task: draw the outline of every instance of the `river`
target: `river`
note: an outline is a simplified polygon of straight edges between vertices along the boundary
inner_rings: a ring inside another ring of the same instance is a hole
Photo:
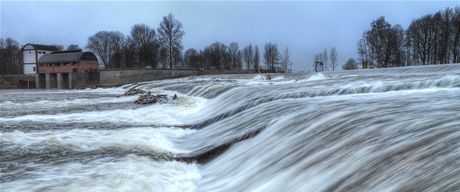
[[[224,191],[460,191],[460,64],[433,66],[305,74],[275,74],[270,82],[259,75],[237,75],[203,76],[139,83],[110,88],[75,90],[0,90],[0,191]],[[177,95],[178,99],[165,104],[137,105],[133,103],[137,96],[121,96],[126,90],[134,87],[148,90],[155,94]]]

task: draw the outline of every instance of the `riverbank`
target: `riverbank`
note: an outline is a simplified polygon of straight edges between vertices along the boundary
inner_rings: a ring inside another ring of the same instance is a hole
[[[214,70],[192,69],[112,69],[110,70],[103,70],[94,75],[90,75],[96,77],[89,80],[86,78],[81,78],[75,81],[75,88],[113,87],[133,83],[157,80],[169,79],[194,76],[233,74],[256,74],[255,70]],[[0,75],[0,89],[21,89],[34,88],[36,87],[35,76],[17,75]],[[79,77],[82,75],[73,75]],[[52,83],[49,84],[56,84],[56,82]],[[47,81],[44,78],[43,81]]]
[[[31,88],[35,88],[35,78],[34,76],[20,75],[0,75],[0,89],[9,89],[26,88],[24,89]]]

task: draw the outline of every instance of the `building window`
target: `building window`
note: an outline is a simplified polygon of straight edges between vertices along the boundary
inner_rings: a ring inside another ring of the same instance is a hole
[[[29,54],[31,54],[31,51],[29,51]]]

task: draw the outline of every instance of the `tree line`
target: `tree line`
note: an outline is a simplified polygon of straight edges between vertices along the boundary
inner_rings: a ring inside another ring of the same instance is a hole
[[[433,14],[428,14],[415,19],[411,23],[405,31],[399,24],[392,25],[382,16],[372,22],[370,29],[364,32],[362,37],[358,44],[358,61],[350,58],[343,67],[344,70],[357,69],[359,65],[358,63],[366,65],[370,68],[379,68],[409,66],[416,65],[439,64],[460,63],[460,7],[455,7],[438,11]]]
[[[88,38],[88,43],[86,48],[96,53],[99,57],[106,69],[115,68],[167,68],[171,69],[176,68],[196,68],[222,70],[239,70],[243,69],[252,70],[268,69],[270,71],[289,71],[288,67],[292,67],[290,60],[288,48],[281,54],[275,43],[267,43],[264,48],[263,60],[267,67],[261,64],[261,56],[257,46],[250,44],[241,49],[237,42],[232,42],[227,45],[220,42],[215,42],[206,47],[202,50],[198,50],[193,48],[188,49],[182,54],[183,47],[182,43],[182,39],[185,34],[182,23],[171,14],[163,18],[157,30],[144,24],[137,24],[132,26],[129,36],[124,36],[120,31],[101,31]]]
[[[192,48],[183,51],[182,39],[185,34],[182,23],[171,14],[163,17],[157,29],[144,24],[136,24],[132,26],[129,34],[125,36],[121,31],[100,31],[89,37],[85,48],[96,53],[101,63],[106,69],[119,68],[196,68],[222,70],[263,70],[275,72],[290,72],[293,64],[290,60],[289,49],[280,50],[276,43],[267,42],[260,52],[258,46],[250,44],[240,48],[237,42],[226,44],[219,42],[215,42],[200,50]],[[371,22],[370,29],[364,32],[357,45],[357,59],[351,58],[341,67],[345,70],[359,69],[361,65],[370,68],[378,68],[433,64],[460,63],[460,7],[441,10],[433,14],[428,14],[414,19],[405,31],[400,24],[391,25],[383,16]],[[18,42],[11,38],[0,39],[0,74],[13,74],[22,73],[22,68],[20,62],[20,47]],[[318,71],[334,71],[338,69],[337,50],[333,47],[314,55],[313,70]],[[68,45],[67,50],[77,50],[81,49],[77,44]],[[63,45],[55,45],[60,50],[64,50]]]
[[[183,29],[182,23],[171,14],[163,18],[157,30],[145,24],[137,24],[132,27],[129,35],[125,36],[122,32],[116,31],[100,31],[88,38],[88,42],[86,48],[94,52],[99,57],[101,62],[106,69],[115,68],[156,68],[160,67],[165,68],[177,68],[179,63],[182,61],[181,52],[183,48],[182,43],[182,38],[185,33]]]
[[[21,66],[19,63],[19,57],[20,47],[18,42],[11,38],[2,39],[4,38],[0,39],[0,74],[17,74],[22,72]]]
[[[100,31],[89,37],[85,48],[95,53],[98,57],[101,64],[106,69],[129,68],[167,68],[171,69],[184,68],[195,68],[219,70],[253,70],[258,71],[263,70],[273,72],[287,72],[291,70],[292,66],[288,48],[285,48],[283,52],[279,51],[277,44],[270,42],[266,43],[263,50],[263,54],[260,53],[258,46],[250,44],[240,49],[238,42],[232,42],[227,45],[220,42],[215,42],[206,47],[202,50],[197,50],[193,48],[188,49],[183,53],[182,39],[185,34],[182,23],[171,14],[163,18],[157,29],[144,24],[136,24],[132,26],[129,34],[125,36],[121,31]],[[9,37],[8,39],[0,41],[1,55],[1,64],[0,73],[21,73],[21,69],[19,61],[20,55],[20,48],[18,43]],[[78,45],[72,44],[65,50],[82,50]],[[64,50],[63,45],[54,45],[60,50]]]
[[[184,54],[184,63],[187,67],[192,68],[217,69],[220,70],[241,70],[241,69],[261,71],[262,70],[273,72],[288,72],[292,66],[288,49],[287,47],[282,54],[279,50],[278,47],[275,43],[268,42],[264,47],[264,52],[262,56],[260,55],[259,48],[255,45],[250,44],[241,49],[239,47],[238,42],[232,42],[227,45],[220,42],[215,42],[201,50],[197,50],[193,48],[186,50]],[[261,65],[261,56],[262,58],[265,65]]]

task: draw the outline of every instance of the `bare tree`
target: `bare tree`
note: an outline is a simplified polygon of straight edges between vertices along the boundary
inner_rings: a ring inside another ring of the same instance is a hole
[[[424,65],[429,63],[431,58],[430,57],[434,49],[433,42],[435,38],[435,33],[432,21],[432,15],[428,15],[423,17],[412,22],[407,31],[407,36],[411,42],[411,46],[414,50],[415,58],[419,59],[422,64]]]
[[[111,42],[110,47],[113,53],[110,60],[110,65],[113,69],[114,68],[126,67],[124,62],[123,61],[123,55],[122,50],[126,43],[126,39],[124,35],[121,32],[115,31],[110,34],[110,40]]]
[[[450,61],[450,53],[449,48],[451,45],[451,38],[453,31],[454,31],[452,27],[453,13],[453,9],[447,8],[447,9],[443,11],[439,11],[439,21],[438,25],[440,34],[438,38],[438,48],[436,58],[437,62],[442,64],[449,63]]]
[[[276,72],[277,65],[279,64],[281,57],[276,44],[270,42],[266,44],[264,48],[264,55],[263,55],[265,63],[272,72]]]
[[[174,67],[172,66],[177,64],[176,57],[177,59],[177,54],[181,55],[180,52],[182,49],[182,37],[183,37],[185,33],[183,29],[183,26],[181,22],[175,18],[173,14],[169,14],[168,16],[163,17],[163,19],[158,29],[159,37],[159,41],[162,47],[166,48],[167,52],[167,58],[169,65],[170,69]]]
[[[363,38],[358,45],[358,52],[360,55],[360,57],[366,57],[361,59],[369,59],[369,63],[376,64],[376,67],[384,67],[399,66],[403,65],[401,57],[403,53],[402,49],[404,44],[403,33],[402,28],[398,25],[392,26],[385,21],[384,17],[381,17],[371,23],[371,29],[367,31],[363,34]]]
[[[354,70],[358,69],[358,66],[356,62],[353,58],[351,58],[342,66],[343,70]]]
[[[127,68],[131,68],[138,67],[136,52],[136,50],[133,44],[128,41],[127,41],[123,47],[122,50],[121,55],[122,53],[122,67]]]
[[[365,32],[362,39],[358,42],[358,58],[361,63],[367,63],[372,67],[391,67],[406,66],[416,64],[432,64],[453,63],[460,62],[460,6],[453,9],[449,8],[437,12],[433,14],[428,14],[413,20],[407,30],[403,30],[400,25],[396,25],[392,26],[381,17],[371,23],[371,29]]]
[[[115,31],[101,31],[88,38],[88,43],[86,47],[97,54],[103,63],[106,68],[110,68],[121,65],[121,50],[125,43],[125,36],[121,32]],[[111,62],[115,62],[113,66]]]
[[[254,52],[254,56],[253,61],[254,69],[257,70],[260,68],[260,55],[259,50],[257,46],[255,46]]]
[[[73,51],[80,50],[82,49],[78,46],[80,45],[74,44],[72,44],[66,47],[68,48],[65,50],[69,51]]]
[[[1,38],[0,41],[0,74],[18,74],[22,72],[22,69],[19,60],[20,51],[19,44],[18,42],[11,38],[7,38],[5,39]]]
[[[230,65],[229,58],[230,58],[227,46],[226,47],[223,43],[217,42],[214,43],[206,47],[203,52],[203,60],[206,66],[211,69],[230,69]]]
[[[148,26],[144,24],[137,24],[132,26],[130,34],[129,41],[133,46],[135,50],[140,67],[144,67],[148,65],[155,68],[157,66],[158,60],[159,46],[156,39],[155,29]]]
[[[335,47],[332,47],[330,53],[330,58],[331,62],[330,62],[332,69],[332,71],[335,71],[338,64],[337,62],[337,58],[338,54]]]
[[[91,36],[88,38],[88,42],[86,48],[96,53],[99,57],[106,68],[109,68],[109,62],[110,58],[113,53],[110,44],[111,44],[110,39],[110,33],[112,32],[106,31],[101,31],[94,34],[96,35]]]
[[[370,62],[372,62],[375,60],[372,58],[371,51],[366,39],[364,38],[362,38],[358,43],[358,58],[361,64],[362,63],[367,63],[371,65],[372,67],[374,64]]]
[[[450,48],[452,53],[452,63],[460,63],[460,7],[456,7],[454,10],[453,16],[451,24],[453,32],[452,33],[452,40]]]
[[[241,69],[243,68],[243,64],[242,60],[243,58],[243,54],[241,50],[238,50],[237,57],[236,56],[236,61],[235,65],[237,66],[237,69]]]
[[[289,50],[287,46],[284,50],[281,61],[281,66],[286,74],[287,73],[289,72],[289,69],[288,68],[291,63],[290,59]]]
[[[189,68],[203,68],[203,62],[202,53],[201,53],[196,50],[192,48],[185,51],[184,56],[184,62],[187,66]]]
[[[176,68],[183,68],[183,62],[182,51],[182,47],[174,47],[173,52],[173,58]]]
[[[228,47],[229,54],[230,58],[231,68],[236,69],[240,69],[241,67],[241,59],[242,59],[241,55],[241,51],[239,49],[238,43],[236,42],[231,42]]]
[[[314,63],[313,65],[316,72],[320,72],[327,71],[332,67],[333,71],[337,65],[337,54],[335,50],[335,48],[334,46],[331,50],[330,56],[331,58],[331,62],[330,64],[329,61],[329,56],[326,48],[324,51],[314,55]],[[331,66],[330,68],[329,63]]]
[[[322,58],[323,66],[323,71],[328,71],[329,69],[329,59],[327,49],[324,49],[322,56],[323,60]]]
[[[253,49],[251,44],[250,44],[244,48],[243,51],[243,60],[245,61],[246,65],[246,69],[250,69],[254,62],[254,54]]]
[[[169,51],[168,48],[164,47],[162,47],[160,46],[158,58],[158,67],[161,68],[159,67],[163,68],[167,68],[169,55],[168,56]]]

